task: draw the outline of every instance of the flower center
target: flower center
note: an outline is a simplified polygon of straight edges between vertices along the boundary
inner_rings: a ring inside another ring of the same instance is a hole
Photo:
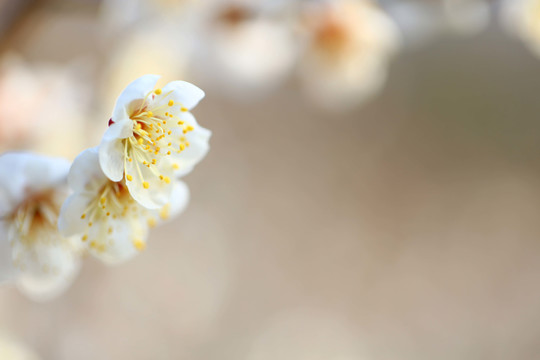
[[[17,236],[24,245],[30,246],[37,241],[47,241],[43,236],[35,236],[46,231],[52,232],[56,232],[60,206],[54,195],[53,190],[31,196],[27,200],[20,204],[11,216],[12,229],[17,232]]]
[[[130,222],[129,226],[134,229],[142,229],[139,217],[148,217],[147,210],[137,204],[131,196],[124,183],[108,181],[98,192],[96,196],[91,200],[83,214],[81,215],[81,219],[87,220],[88,227],[82,238],[83,242],[90,241],[90,247],[100,252],[106,251],[108,246],[115,244],[112,238],[115,231],[115,220],[119,218]],[[140,246],[142,235],[135,231],[135,238],[132,239],[134,245],[137,249],[142,250]],[[151,218],[149,217],[149,223]]]
[[[189,110],[170,99],[171,92],[163,94],[160,88],[150,92],[131,113],[130,118],[133,122],[133,136],[123,140],[125,168],[127,168],[127,162],[134,163],[134,172],[129,174],[126,170],[126,179],[131,182],[134,176],[139,176],[145,189],[149,188],[149,183],[144,180],[141,167],[150,169],[151,174],[168,183],[171,179],[161,174],[157,167],[161,158],[181,153],[190,145],[185,136],[188,132],[193,131],[194,127],[182,119],[182,113]]]

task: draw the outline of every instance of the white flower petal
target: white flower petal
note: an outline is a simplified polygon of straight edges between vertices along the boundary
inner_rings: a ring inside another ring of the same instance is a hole
[[[131,83],[125,88],[118,98],[114,107],[112,119],[116,122],[129,119],[129,107],[134,100],[144,99],[148,92],[152,90],[157,82],[160,76],[156,75],[144,75]]]
[[[78,254],[73,252],[72,248],[61,243],[55,244],[50,244],[38,243],[30,249],[21,249],[19,261],[24,267],[17,280],[17,284],[20,290],[33,300],[38,301],[43,301],[50,300],[66,290],[71,284],[78,273],[80,266],[80,259]],[[18,243],[19,247],[25,245]],[[14,252],[18,250],[14,246]]]
[[[66,159],[49,157],[28,153],[8,153],[0,156],[0,217],[14,209],[26,196],[30,195],[29,192],[36,193],[55,186],[65,181],[69,167],[69,163]]]
[[[173,218],[177,216],[183,212],[189,203],[190,195],[189,189],[187,185],[182,181],[175,181],[169,204],[170,204],[169,213],[169,218]]]
[[[126,174],[130,175],[132,180],[126,182],[127,186],[132,197],[141,205],[149,209],[156,209],[161,207],[166,204],[169,200],[172,189],[170,184],[160,179],[160,175],[166,178],[172,179],[173,175],[172,165],[168,159],[162,159],[159,167],[159,175],[154,171],[146,166],[138,164],[136,161],[126,163]]]
[[[171,99],[176,103],[178,103],[182,106],[190,110],[193,108],[204,98],[205,94],[203,90],[196,86],[188,82],[182,81],[174,81],[168,83],[162,90],[164,95],[165,94],[171,93],[163,99],[167,101]]]
[[[83,215],[90,202],[90,198],[82,193],[75,193],[68,197],[62,206],[58,222],[58,227],[61,234],[65,236],[71,236],[83,233],[87,227],[88,221],[82,218]]]
[[[132,129],[133,125],[132,121],[130,119],[112,124],[107,130],[103,137],[102,141],[99,147],[99,159],[101,167],[107,177],[114,181],[119,181],[123,178],[124,170],[124,148],[121,140],[134,134]]]
[[[13,266],[13,262],[11,254],[11,248],[9,244],[9,240],[7,234],[7,229],[4,222],[0,220],[0,284],[7,281],[12,280],[16,274],[15,268]]]
[[[76,157],[70,169],[68,176],[68,184],[71,189],[76,192],[87,191],[91,191],[102,186],[107,179],[100,167],[94,165],[99,163],[98,157],[99,157],[97,148],[92,148],[83,151]]]
[[[118,219],[109,224],[114,230],[109,239],[103,239],[102,244],[106,246],[101,247],[99,241],[97,246],[90,246],[89,250],[93,255],[109,265],[114,265],[128,260],[140,252],[145,245],[148,234],[148,228],[147,219],[138,217],[130,219]]]
[[[209,150],[209,140],[211,136],[211,131],[198,125],[195,119],[191,113],[187,112],[182,115],[187,124],[193,126],[194,130],[189,132],[184,135],[189,144],[180,154],[173,154],[173,161],[175,165],[175,176],[178,177],[183,176],[190,172],[196,164],[197,164],[205,157]]]

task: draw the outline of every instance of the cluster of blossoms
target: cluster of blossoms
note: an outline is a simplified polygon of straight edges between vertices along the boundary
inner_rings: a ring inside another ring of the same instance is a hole
[[[171,82],[161,89],[154,88],[159,76],[146,75],[129,84],[118,98],[107,130],[99,147],[84,150],[71,165],[66,160],[25,153],[8,153],[0,157],[0,281],[14,280],[23,291],[33,298],[42,299],[55,296],[69,285],[79,269],[81,256],[88,253],[109,264],[125,261],[145,248],[150,228],[180,213],[186,206],[189,196],[188,187],[179,179],[189,172],[207,154],[210,131],[199,126],[190,111],[204,96],[204,92],[190,83],[179,81]]]

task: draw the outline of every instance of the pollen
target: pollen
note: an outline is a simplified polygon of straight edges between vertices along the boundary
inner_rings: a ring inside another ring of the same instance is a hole
[[[156,95],[160,95],[162,92],[163,91],[159,88],[154,91]]]
[[[85,219],[86,218],[86,214],[83,213],[81,216],[81,219]]]
[[[183,112],[187,112],[189,110],[187,108],[183,107],[181,107],[181,111]]]
[[[183,125],[184,123],[184,121],[178,121],[177,125],[178,124],[179,125]]]
[[[147,114],[148,117],[153,117],[153,112],[152,111],[148,111]]]
[[[142,145],[144,141],[144,139],[143,138],[139,138],[138,141],[139,145]]]
[[[163,180],[165,181],[165,183],[169,184],[170,182],[170,178],[166,176]]]
[[[127,175],[126,177],[128,181],[132,181],[133,179],[132,175]]]
[[[139,251],[143,251],[145,249],[146,245],[142,240],[136,239],[137,240],[133,240],[133,244],[135,248]]]
[[[101,197],[100,200],[100,202],[102,205],[106,203],[106,198],[105,197]]]
[[[173,165],[173,169],[178,170],[180,168],[178,164],[174,163]]]
[[[173,100],[169,100],[168,105],[169,106],[173,106],[174,105],[174,101]]]
[[[152,228],[155,227],[157,222],[155,218],[151,217],[149,218],[148,219],[148,226]]]
[[[88,237],[89,236],[86,235],[82,236],[82,241],[84,241],[82,242],[87,241]]]
[[[143,183],[143,187],[144,189],[148,189],[149,187],[149,183],[145,181]]]

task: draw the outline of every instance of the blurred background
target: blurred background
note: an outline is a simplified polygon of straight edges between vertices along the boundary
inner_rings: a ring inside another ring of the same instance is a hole
[[[108,267],[88,257],[75,284],[61,297],[48,303],[33,303],[10,286],[0,288],[0,333],[10,347],[21,345],[29,350],[4,350],[3,359],[91,360],[95,359],[304,360],[539,359],[540,350],[540,129],[540,61],[536,53],[540,13],[525,15],[501,2],[464,0],[398,1],[288,1],[0,0],[0,150],[26,149],[73,159],[82,149],[99,144],[117,95],[129,82],[146,73],[162,74],[164,83],[178,78],[196,83],[208,94],[194,112],[200,124],[213,131],[210,154],[186,180],[193,196],[186,212],[173,222],[153,230],[145,253],[118,267]]]

